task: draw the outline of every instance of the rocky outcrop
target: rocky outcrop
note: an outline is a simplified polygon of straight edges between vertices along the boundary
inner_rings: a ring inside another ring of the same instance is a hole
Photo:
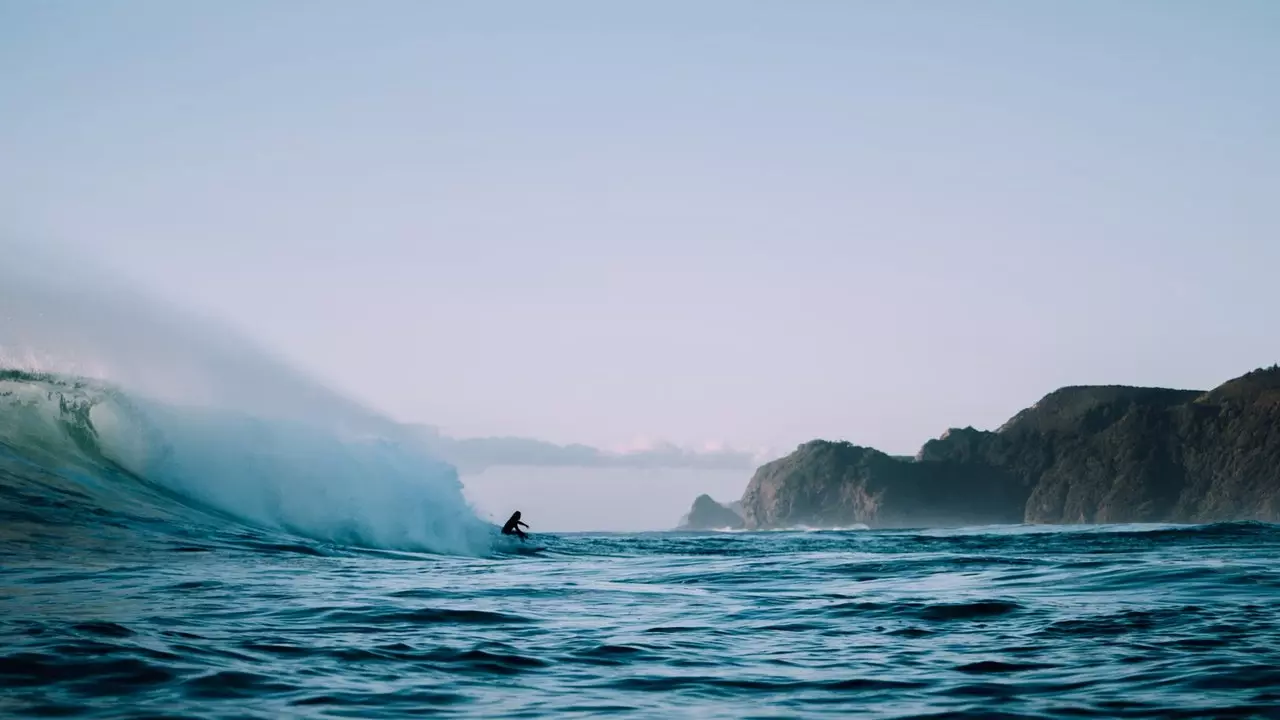
[[[956,428],[925,444],[914,459],[894,458],[874,449],[816,440],[757,470],[742,497],[742,517],[748,528],[849,526],[855,524],[884,527],[1029,522],[1036,523],[1197,522],[1236,520],[1280,521],[1280,367],[1245,374],[1210,392],[1112,386],[1070,387],[1055,391],[993,432]]]
[[[998,467],[949,461],[923,463],[891,457],[879,451],[850,444],[818,440],[803,445],[790,455],[759,468],[742,497],[743,514],[748,528],[793,527],[847,527],[858,525],[881,527],[913,527],[956,524],[982,524],[1020,522],[1028,492],[1019,477]]]
[[[682,519],[678,530],[706,530],[739,529],[743,528],[745,524],[741,514],[734,506],[740,506],[738,502],[732,503],[728,506],[722,505],[704,493],[695,500],[689,514]]]

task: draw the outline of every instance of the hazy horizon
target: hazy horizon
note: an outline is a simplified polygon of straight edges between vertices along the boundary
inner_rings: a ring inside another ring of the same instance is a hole
[[[456,437],[520,437],[620,451],[662,443],[778,455],[812,438],[843,439],[904,455],[953,425],[993,428],[1059,385],[1132,384],[1206,388],[1280,358],[1270,269],[1280,264],[1280,91],[1280,6],[1264,2],[865,4],[703,3],[605,7],[583,2],[351,5],[334,2],[193,6],[146,2],[71,5],[0,2],[0,193],[0,234],[101,261],[158,298],[226,321],[326,384],[405,423],[429,423]]]

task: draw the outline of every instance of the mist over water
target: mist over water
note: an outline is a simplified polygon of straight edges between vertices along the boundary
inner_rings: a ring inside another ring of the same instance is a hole
[[[98,458],[142,481],[245,522],[342,544],[469,554],[489,553],[492,533],[468,508],[454,469],[425,453],[409,432],[383,416],[319,384],[217,322],[172,308],[116,280],[44,253],[19,248],[5,251],[8,261],[0,271],[0,370],[26,372],[28,376],[7,378],[11,399],[43,406],[44,418],[27,428],[17,428],[18,416],[6,409],[1,425],[8,440],[37,431],[52,434],[66,431],[68,403],[84,409],[74,420],[93,441]]]
[[[105,380],[138,394],[177,405],[226,408],[256,415],[296,419],[355,428],[384,429],[393,425],[388,420],[316,382],[223,323],[174,304],[169,298],[154,296],[80,258],[73,259],[27,246],[0,247],[0,253],[6,260],[0,270],[0,358],[8,367]]]

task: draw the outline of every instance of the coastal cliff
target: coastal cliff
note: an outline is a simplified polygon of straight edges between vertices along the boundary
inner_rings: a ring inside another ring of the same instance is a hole
[[[785,457],[758,468],[740,500],[742,524],[747,528],[872,526],[889,527],[1021,523],[1206,522],[1234,520],[1280,521],[1280,367],[1250,372],[1209,392],[1116,386],[1066,387],[1050,394],[994,431],[956,428],[925,444],[914,459],[903,459],[844,442],[811,441]],[[715,511],[704,503],[699,518]]]

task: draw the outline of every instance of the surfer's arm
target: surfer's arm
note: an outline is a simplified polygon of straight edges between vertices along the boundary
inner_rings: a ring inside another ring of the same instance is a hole
[[[522,521],[517,521],[517,524],[520,525],[524,526],[526,528],[530,528],[528,527],[530,526]]]

